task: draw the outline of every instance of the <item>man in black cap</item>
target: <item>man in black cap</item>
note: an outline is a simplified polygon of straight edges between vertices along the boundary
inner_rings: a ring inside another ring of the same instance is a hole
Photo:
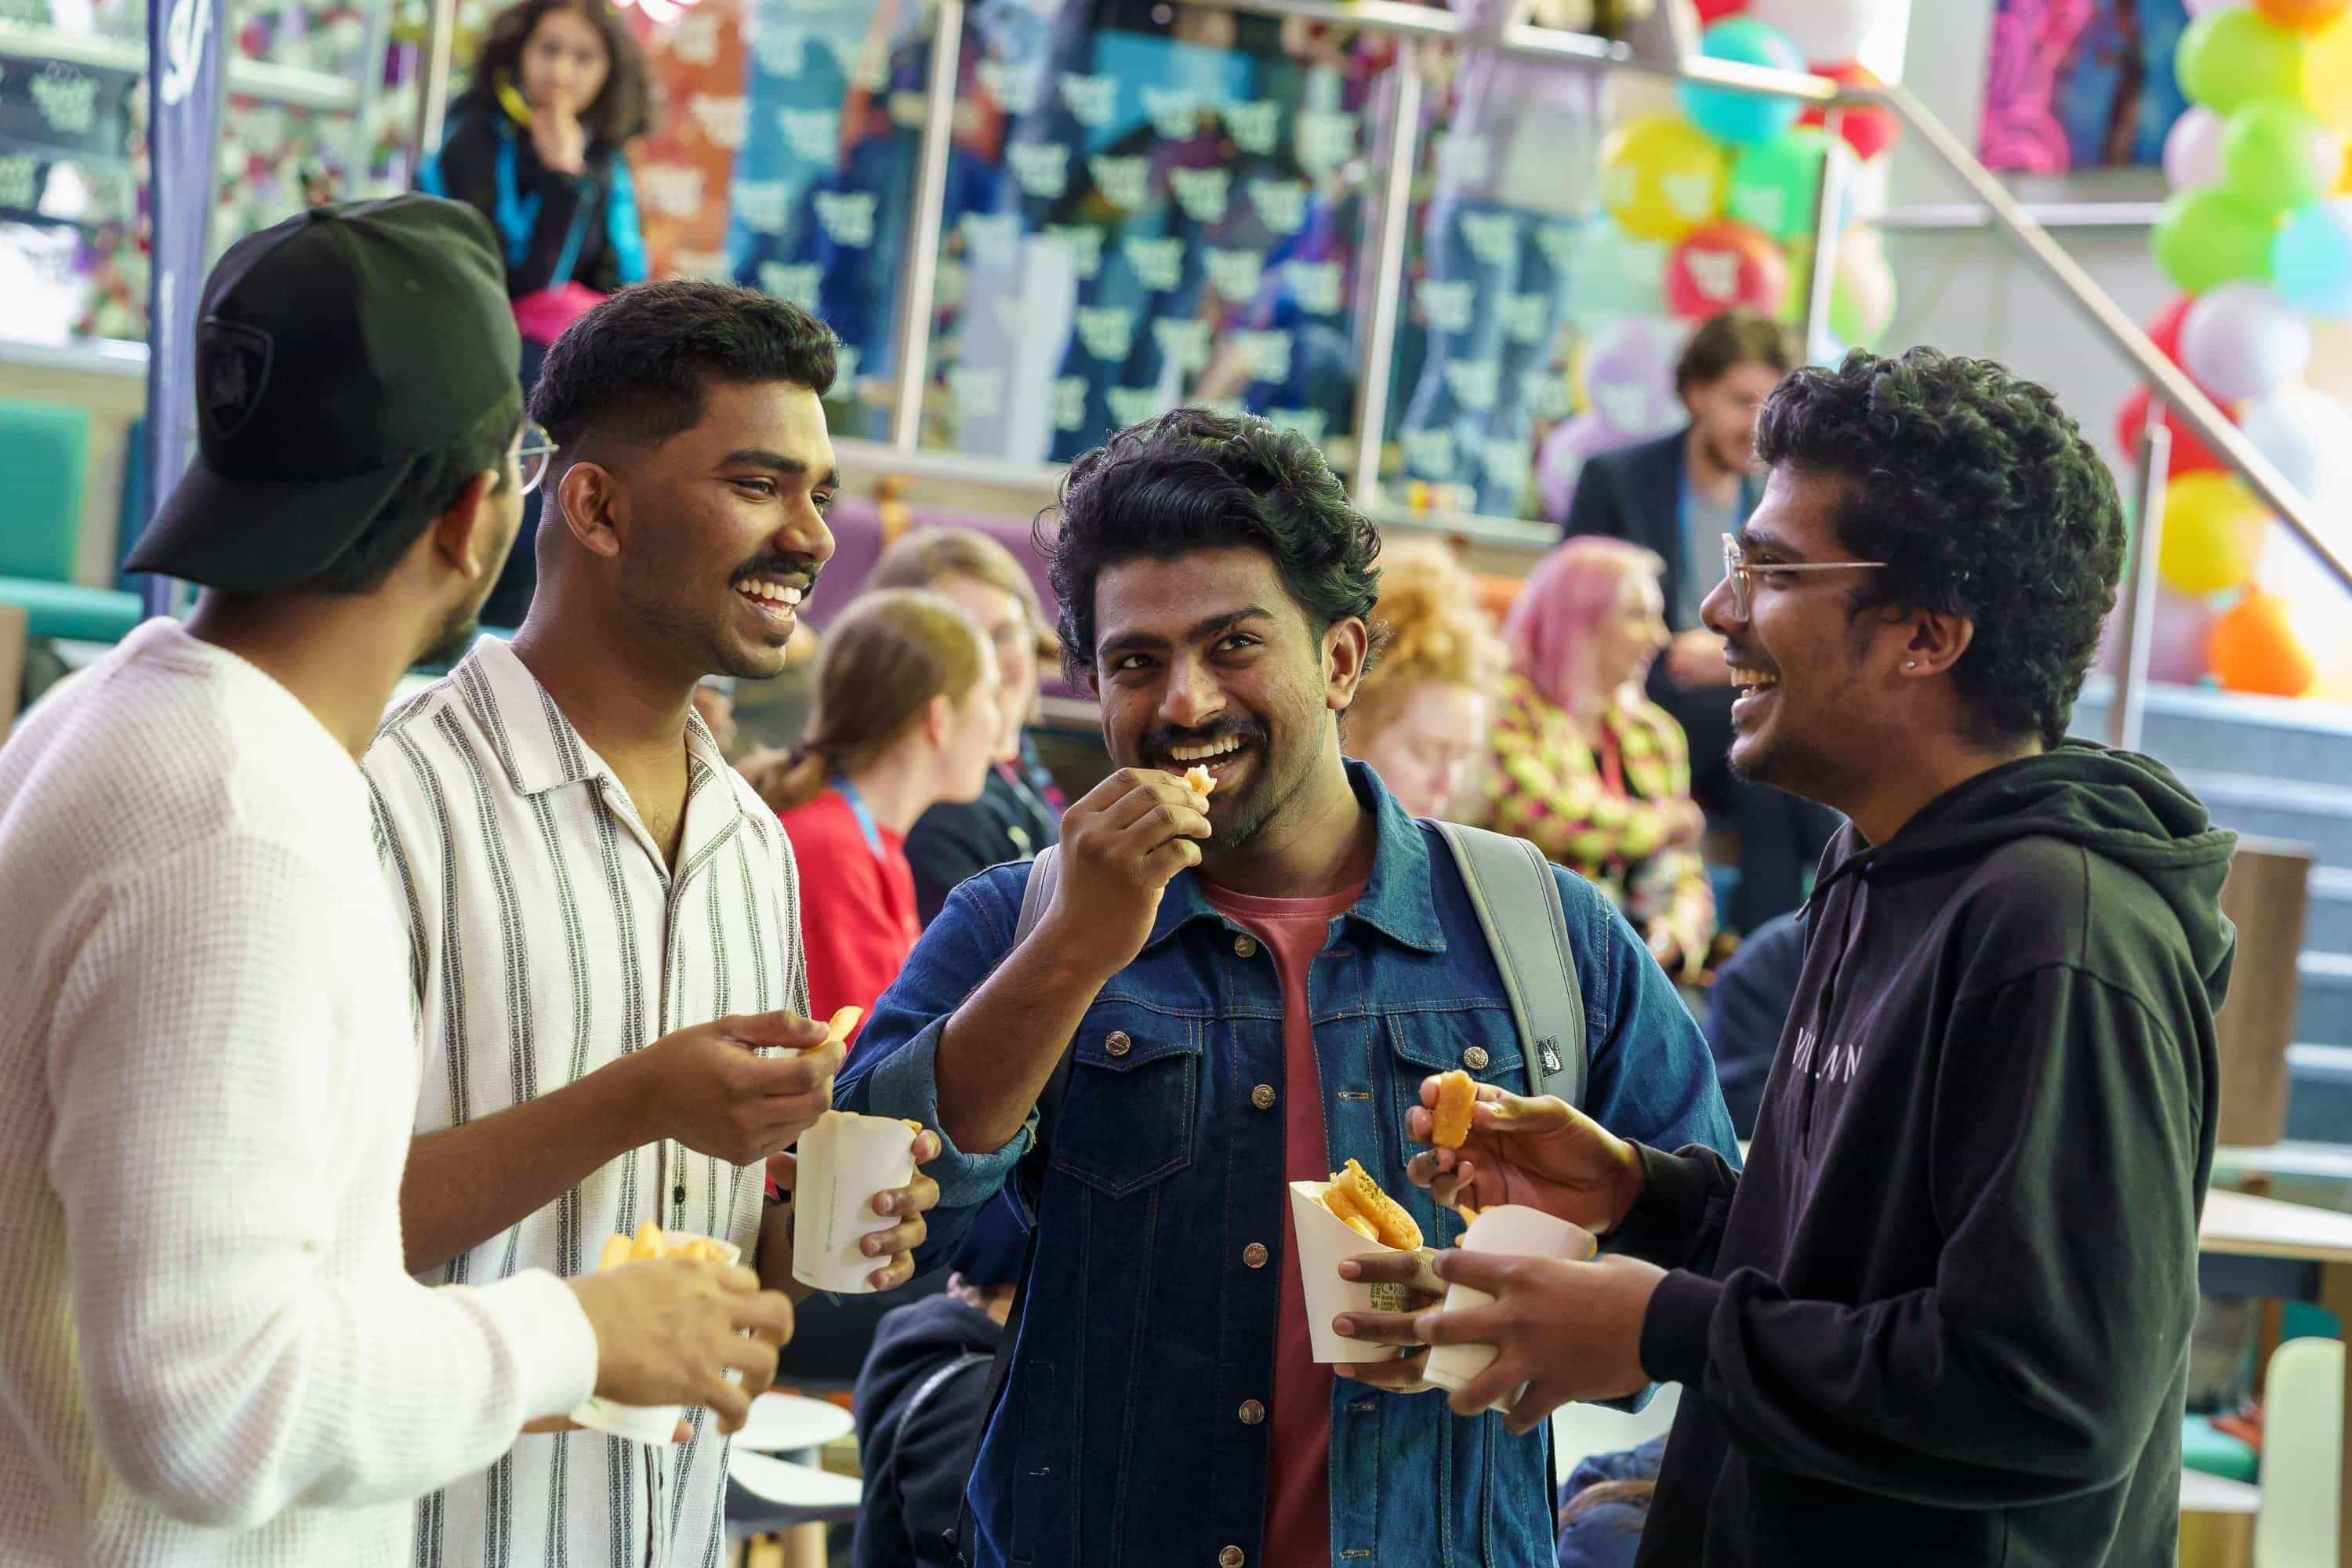
[[[151,621],[31,716],[0,753],[0,1399],[16,1415],[0,1433],[0,1562],[404,1564],[414,1497],[494,1461],[527,1421],[564,1416],[592,1393],[634,1405],[708,1404],[739,1425],[790,1326],[790,1305],[741,1268],[656,1261],[571,1282],[532,1272],[486,1288],[426,1289],[403,1271],[398,1194],[419,1072],[394,918],[375,864],[366,788],[356,763],[403,670],[467,628],[503,558],[541,457],[521,468],[516,338],[487,221],[457,203],[409,197],[312,210],[232,247],[205,286],[197,335],[200,459],[161,510],[131,564],[206,586],[191,622]]]

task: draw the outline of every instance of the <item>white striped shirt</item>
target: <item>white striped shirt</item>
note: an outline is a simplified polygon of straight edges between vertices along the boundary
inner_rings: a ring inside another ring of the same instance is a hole
[[[723,760],[699,719],[689,719],[690,779],[675,877],[611,769],[589,749],[526,667],[502,642],[485,637],[449,675],[391,714],[365,758],[384,867],[404,907],[424,1069],[415,1127],[420,1134],[481,1119],[569,1084],[670,1032],[738,1012],[807,1008],[795,870],[780,822]],[[695,1410],[696,1441],[678,1448],[585,1433],[526,1436],[489,1471],[423,1500],[417,1517],[416,1563],[546,1568],[717,1568],[724,1554],[725,1438]],[[480,1281],[538,1267],[570,1276],[593,1269],[605,1237],[645,1222],[731,1239],[751,1255],[762,1214],[762,1168],[734,1166],[664,1140],[630,1152],[547,1207],[435,1272],[434,1280]]]

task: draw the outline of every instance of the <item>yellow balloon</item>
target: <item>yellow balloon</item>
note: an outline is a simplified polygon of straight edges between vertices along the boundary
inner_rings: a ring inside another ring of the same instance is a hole
[[[2201,596],[2239,585],[2250,575],[2259,557],[2268,515],[2261,504],[2234,475],[2202,469],[2173,479],[2167,490],[2158,557],[2159,574],[2166,584],[2184,595]]]
[[[1643,239],[1675,243],[1720,215],[1729,177],[1729,160],[1722,147],[1686,121],[1674,115],[1655,114],[1631,121],[1612,132],[1604,153],[1603,201],[1608,211],[1626,231]]]
[[[2303,64],[2303,87],[2305,102],[2320,118],[2340,131],[2352,131],[2352,16],[2346,16],[2307,39]]]

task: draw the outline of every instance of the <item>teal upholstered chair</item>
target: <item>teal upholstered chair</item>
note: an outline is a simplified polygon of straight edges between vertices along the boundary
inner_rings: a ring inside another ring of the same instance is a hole
[[[0,603],[25,609],[29,637],[110,642],[119,639],[138,623],[142,612],[138,595],[119,590],[79,586],[72,579],[82,519],[90,426],[88,411],[69,405],[0,398]]]

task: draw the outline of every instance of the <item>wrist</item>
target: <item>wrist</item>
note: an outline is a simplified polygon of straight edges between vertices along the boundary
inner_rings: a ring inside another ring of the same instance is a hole
[[[642,1049],[625,1055],[579,1080],[578,1088],[590,1092],[590,1104],[583,1108],[608,1160],[669,1136],[659,1113],[655,1084],[646,1069],[650,1052]]]
[[[1645,1184],[1645,1171],[1637,1145],[1622,1139],[1612,1139],[1611,1152],[1617,1168],[1611,1184],[1611,1209],[1612,1216],[1604,1235],[1612,1234],[1622,1226],[1642,1196]]]

